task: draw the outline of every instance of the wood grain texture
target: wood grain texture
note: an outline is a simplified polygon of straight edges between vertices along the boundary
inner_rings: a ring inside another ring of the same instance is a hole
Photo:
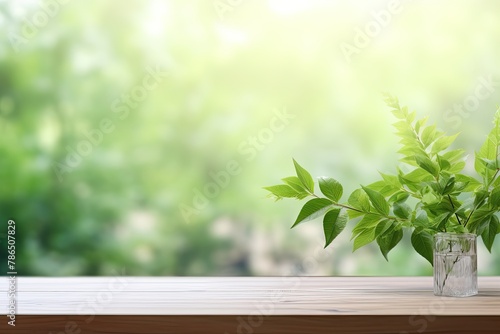
[[[500,334],[500,318],[491,316],[481,317],[453,317],[448,316],[428,317],[421,315],[417,315],[413,317],[403,316],[276,316],[268,317],[261,319],[242,316],[97,316],[89,323],[86,316],[18,316],[16,328],[7,326],[6,322],[0,323],[0,333],[13,334],[129,334],[162,334],[166,333],[187,334],[294,334],[302,333],[321,334],[341,333],[346,334],[362,333],[367,334],[395,334],[418,333],[453,334]]]
[[[453,298],[437,297],[432,294],[432,277],[157,277],[75,277],[61,278],[17,277],[18,314],[23,315],[226,315],[247,315],[257,311],[274,315],[407,315],[420,312],[451,316],[464,315],[500,316],[500,277],[479,277],[479,295],[467,298]],[[7,278],[3,277],[0,286],[0,305],[7,304]]]
[[[0,323],[0,333],[51,333],[57,334],[104,333],[336,333],[500,333],[500,277],[479,277],[479,295],[467,298],[453,298],[437,297],[432,294],[432,277],[66,277],[17,277],[17,306],[16,328],[7,326],[7,316]],[[0,305],[5,315],[7,301],[7,277],[0,278]]]

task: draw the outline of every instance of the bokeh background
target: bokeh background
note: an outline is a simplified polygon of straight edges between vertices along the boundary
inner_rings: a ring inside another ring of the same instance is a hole
[[[290,231],[301,204],[290,199],[273,203],[261,187],[279,183],[282,177],[293,175],[292,156],[315,176],[332,176],[343,182],[345,197],[361,184],[369,184],[378,178],[378,171],[395,172],[398,144],[391,125],[394,119],[383,102],[382,92],[389,92],[449,133],[461,132],[454,147],[465,147],[470,154],[466,172],[472,173],[473,152],[482,144],[500,99],[499,85],[500,33],[499,1],[436,1],[188,0],[98,1],[68,0],[0,1],[0,163],[1,273],[6,273],[6,220],[16,220],[17,272],[22,275],[150,275],[431,275],[431,266],[412,250],[408,236],[390,254],[386,263],[375,244],[351,253],[350,226],[330,247],[324,250],[321,222],[315,220]],[[500,275],[500,241],[489,255],[479,240],[479,274]]]

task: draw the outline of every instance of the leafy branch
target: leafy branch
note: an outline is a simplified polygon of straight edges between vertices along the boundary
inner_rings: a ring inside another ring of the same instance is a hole
[[[321,196],[315,195],[315,183],[310,173],[293,159],[296,175],[284,178],[282,184],[264,188],[277,200],[285,198],[294,198],[300,200],[312,196],[302,207],[292,227],[322,216],[326,247],[343,231],[349,220],[358,219],[352,231],[353,251],[372,242],[376,241],[384,257],[401,241],[404,228],[412,230],[411,242],[415,250],[432,264],[432,235],[438,232],[473,233],[481,235],[486,246],[490,252],[496,236],[500,231],[500,223],[497,215],[500,208],[499,148],[500,140],[500,110],[495,114],[494,127],[475,157],[475,168],[481,180],[461,173],[465,166],[464,149],[449,149],[458,135],[447,136],[433,125],[427,125],[427,118],[416,120],[416,113],[409,111],[407,107],[401,107],[397,98],[386,95],[385,100],[397,120],[393,125],[400,140],[401,147],[398,152],[402,155],[400,161],[403,166],[398,166],[396,174],[380,173],[382,179],[355,190],[348,196],[347,201],[342,202],[343,186],[335,178],[323,177],[318,179]]]

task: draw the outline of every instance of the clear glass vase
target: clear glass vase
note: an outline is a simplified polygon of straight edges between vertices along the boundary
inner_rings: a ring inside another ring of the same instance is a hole
[[[460,234],[454,233],[437,233],[434,237],[434,294],[438,296],[464,297],[476,295],[478,293],[477,284],[477,274],[476,235],[467,233]]]

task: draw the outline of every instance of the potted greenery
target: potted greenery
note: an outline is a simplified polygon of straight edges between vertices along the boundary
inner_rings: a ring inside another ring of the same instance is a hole
[[[402,146],[398,152],[404,156],[399,160],[409,168],[398,167],[395,174],[381,173],[381,180],[355,190],[348,196],[347,201],[342,201],[343,187],[336,179],[324,177],[318,179],[321,195],[315,194],[315,183],[309,172],[294,160],[296,175],[282,179],[283,184],[265,187],[275,199],[294,198],[301,200],[308,197],[313,197],[303,205],[292,228],[304,222],[323,216],[323,228],[327,247],[344,229],[349,220],[358,219],[352,231],[353,251],[376,240],[384,258],[402,240],[403,229],[412,230],[411,243],[415,250],[434,266],[434,294],[449,296],[471,296],[477,294],[476,236],[480,235],[489,252],[500,229],[498,214],[500,207],[499,147],[500,141],[500,110],[495,114],[494,127],[475,157],[475,169],[479,179],[461,173],[465,166],[464,149],[448,149],[458,135],[447,136],[433,125],[426,126],[426,118],[415,120],[416,112],[409,112],[407,107],[400,107],[398,99],[387,95],[385,99],[398,121],[394,124]]]

